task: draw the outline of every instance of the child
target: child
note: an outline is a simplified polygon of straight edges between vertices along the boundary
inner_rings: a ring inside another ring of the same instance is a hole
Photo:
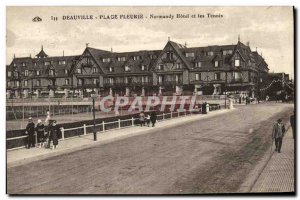
[[[150,115],[148,114],[147,113],[146,118],[147,125],[149,128],[150,122]]]
[[[38,122],[36,126],[37,140],[37,147],[40,148],[44,146],[45,138],[45,130],[44,123],[43,125],[41,119],[38,119]]]

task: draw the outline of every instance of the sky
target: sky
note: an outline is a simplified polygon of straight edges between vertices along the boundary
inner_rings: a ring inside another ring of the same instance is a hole
[[[257,49],[269,65],[270,72],[285,72],[294,78],[294,52],[293,7],[243,7],[7,7],[6,30],[6,64],[10,64],[14,55],[18,57],[35,56],[40,50],[42,44],[46,53],[50,56],[70,55],[80,55],[84,50],[87,42],[91,47],[119,52],[142,50],[152,50],[163,49],[169,37],[172,41],[187,45],[189,47],[232,44],[237,44],[239,35],[241,40],[245,45],[248,41],[253,52]],[[93,15],[93,19],[81,20],[62,20],[63,16],[73,16],[76,15]],[[120,15],[135,15],[143,16],[143,19],[120,19]],[[119,19],[99,19],[99,15],[117,15]],[[174,19],[151,19],[150,15],[159,16],[168,16],[173,15]],[[189,14],[189,18],[176,18],[176,14]],[[32,19],[37,16],[41,17],[42,22],[33,22]],[[207,17],[207,13],[223,17]],[[58,17],[57,21],[51,20],[51,16]],[[198,19],[198,14],[205,16]],[[195,14],[196,18],[191,17]]]

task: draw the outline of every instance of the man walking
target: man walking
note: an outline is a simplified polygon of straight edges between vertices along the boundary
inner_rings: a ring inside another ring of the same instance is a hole
[[[33,121],[31,117],[29,117],[27,126],[26,127],[25,134],[29,135],[28,136],[28,147],[26,148],[30,149],[30,147],[34,147],[35,145],[35,138],[34,134],[35,130],[35,123],[34,125]]]
[[[276,149],[275,152],[276,150],[279,154],[281,149],[282,143],[282,139],[284,136],[285,131],[285,127],[282,123],[282,120],[280,119],[278,119],[276,124],[274,124],[273,129],[272,135],[272,139],[275,140],[275,145]]]

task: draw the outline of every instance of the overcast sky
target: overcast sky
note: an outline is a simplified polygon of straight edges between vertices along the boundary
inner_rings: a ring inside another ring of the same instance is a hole
[[[43,45],[46,53],[50,56],[61,56],[64,50],[65,55],[80,55],[84,50],[86,42],[91,47],[107,50],[112,49],[116,52],[139,50],[149,50],[162,49],[170,36],[172,41],[184,44],[186,42],[188,47],[231,44],[236,44],[240,34],[240,40],[245,44],[250,41],[250,46],[253,51],[257,48],[258,52],[262,54],[269,66],[271,72],[287,72],[294,78],[293,25],[293,7],[146,7],[50,7],[7,7],[7,48],[6,63],[9,64],[12,60],[14,54],[18,57],[35,56]],[[144,19],[99,19],[99,15],[115,15],[142,14]],[[62,20],[62,16],[72,16],[74,15],[93,15],[94,20]],[[175,19],[150,19],[151,14],[156,16],[163,15],[173,15]],[[223,18],[208,18],[206,13],[221,14]],[[176,18],[177,13],[190,15],[188,19]],[[37,16],[42,17],[42,22],[33,22],[32,19]],[[204,18],[190,18],[194,14],[204,15]],[[58,16],[58,21],[51,20],[51,16]]]

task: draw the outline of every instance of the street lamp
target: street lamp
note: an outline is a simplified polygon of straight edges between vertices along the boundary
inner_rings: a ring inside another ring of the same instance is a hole
[[[95,100],[97,96],[97,95],[94,90],[91,95],[93,102],[93,109],[92,107],[93,113],[93,129],[94,141],[97,141],[97,137],[96,130],[95,125],[96,127],[95,120]]]

